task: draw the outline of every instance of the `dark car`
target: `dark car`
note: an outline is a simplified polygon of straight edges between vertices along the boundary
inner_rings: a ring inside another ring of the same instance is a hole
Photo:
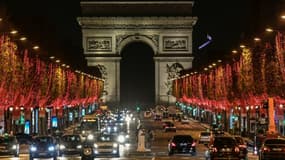
[[[284,160],[285,158],[285,138],[266,138],[263,142],[260,149],[259,154],[259,160]]]
[[[57,159],[57,152],[56,143],[55,139],[51,136],[39,136],[34,138],[32,144],[30,146],[30,160],[33,160],[33,158],[53,158],[55,160]]]
[[[15,135],[17,139],[20,144],[31,144],[32,140],[32,136],[28,134],[22,133],[18,133]]]
[[[19,157],[19,144],[15,136],[5,135],[0,137],[0,155],[13,155],[15,157]]]
[[[165,132],[176,132],[176,126],[174,125],[175,124],[169,121],[167,121],[163,123],[163,127]]]
[[[213,138],[209,144],[209,147],[205,154],[206,155],[206,159],[212,159],[210,160],[218,159],[216,160],[223,159],[240,160],[240,151],[239,146],[234,137],[228,136],[217,136]]]
[[[237,140],[236,141],[238,144],[240,151],[240,158],[243,159],[247,159],[248,150],[247,149],[247,144],[241,136],[235,136],[233,137]]]
[[[196,142],[192,137],[191,135],[175,135],[169,140],[168,145],[168,155],[172,155],[176,153],[178,153],[191,154],[192,156],[196,155]]]
[[[59,156],[66,155],[74,155],[78,154],[79,155],[81,154],[82,144],[81,145],[82,141],[81,138],[79,134],[65,134],[67,135],[63,135],[59,141]]]

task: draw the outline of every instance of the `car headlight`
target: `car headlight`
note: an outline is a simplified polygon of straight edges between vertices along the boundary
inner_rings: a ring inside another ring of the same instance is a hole
[[[120,143],[124,143],[125,141],[125,137],[123,135],[119,135],[118,138],[118,142]]]
[[[12,149],[14,150],[17,149],[17,145],[12,145]]]
[[[126,138],[129,138],[129,135],[126,135]]]
[[[59,147],[61,150],[66,148],[65,147],[65,146],[61,144]]]
[[[84,131],[83,129],[82,134],[85,134],[85,130]]]
[[[35,146],[31,146],[30,150],[33,152],[37,151],[37,148]]]
[[[75,148],[80,149],[82,148],[82,145],[76,145],[78,146]]]
[[[95,142],[94,147],[97,148],[98,148],[98,146]]]
[[[91,134],[90,133],[87,137],[87,140],[93,140],[94,138],[95,137]]]
[[[117,148],[118,146],[117,142],[116,144],[115,142],[113,145],[113,148]]]
[[[53,146],[49,146],[48,149],[48,151],[54,151],[55,149],[55,147]]]

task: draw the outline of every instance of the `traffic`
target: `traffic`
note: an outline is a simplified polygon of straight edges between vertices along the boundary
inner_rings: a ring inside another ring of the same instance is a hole
[[[126,109],[120,110],[103,110],[83,116],[80,121],[61,131],[45,135],[37,135],[33,136],[20,134],[12,135],[3,135],[0,139],[0,155],[7,159],[27,159],[31,160],[36,159],[80,159],[84,160],[103,159],[149,159],[153,160],[168,159],[203,159],[207,160],[222,159],[254,160],[258,159],[262,160],[267,159],[281,159],[284,157],[285,145],[285,139],[277,136],[265,137],[258,147],[258,152],[255,154],[255,148],[250,140],[238,135],[233,135],[213,127],[210,125],[202,123],[179,111],[179,108],[176,113],[169,112],[163,108],[156,109],[151,107],[148,111],[131,111]]]

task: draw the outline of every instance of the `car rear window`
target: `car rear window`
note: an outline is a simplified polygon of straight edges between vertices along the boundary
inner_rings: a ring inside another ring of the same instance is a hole
[[[267,141],[266,139],[264,143],[267,144],[285,144],[285,140],[281,139],[268,139]]]
[[[236,145],[236,143],[235,139],[234,139],[230,137],[217,137],[219,138],[215,138],[214,143],[215,146],[223,146],[227,145],[228,146],[232,146]]]
[[[180,142],[178,143],[183,142],[188,142],[192,143],[193,142],[193,138],[190,136],[187,135],[183,136],[175,136],[173,139],[174,142]]]
[[[212,135],[208,132],[201,132],[201,136],[209,136]]]

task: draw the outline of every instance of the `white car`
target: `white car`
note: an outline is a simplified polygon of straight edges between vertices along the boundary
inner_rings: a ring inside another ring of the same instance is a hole
[[[190,122],[189,118],[187,117],[183,117],[181,120],[181,124],[189,124]]]
[[[211,132],[203,131],[205,132],[201,132],[199,136],[199,143],[207,144],[211,142],[210,141],[212,137],[212,133]]]

